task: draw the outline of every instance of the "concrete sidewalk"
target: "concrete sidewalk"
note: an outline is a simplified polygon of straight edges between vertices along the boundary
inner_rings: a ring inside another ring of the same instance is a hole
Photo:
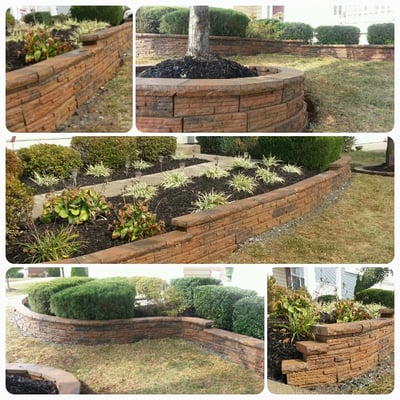
[[[304,388],[288,385],[283,383],[271,380],[267,380],[267,388],[270,393],[275,394],[319,394],[314,392],[308,390]]]
[[[91,186],[97,191],[103,194],[107,197],[111,197],[120,195],[125,192],[127,187],[128,189],[134,178],[131,178],[122,180],[99,184]],[[184,168],[185,174],[190,177],[201,176],[209,166],[214,165],[216,162],[215,155],[203,154],[199,154],[197,157],[201,159],[209,160],[209,162],[195,165],[189,165]],[[37,218],[41,215],[44,203],[46,198],[46,194],[42,194],[34,196],[34,205],[32,213],[33,218]],[[141,181],[145,182],[151,185],[157,185],[161,183],[164,172],[162,172],[150,175],[145,175],[141,177]],[[233,157],[218,156],[218,165],[224,168],[231,168]]]

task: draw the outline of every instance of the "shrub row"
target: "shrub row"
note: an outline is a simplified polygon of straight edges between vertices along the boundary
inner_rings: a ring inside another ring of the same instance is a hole
[[[265,19],[251,20],[243,13],[234,10],[210,7],[209,11],[210,21],[210,35],[222,36],[247,37],[275,40],[299,40],[310,44],[315,36],[319,44],[359,44],[360,31],[358,27],[341,25],[327,26],[320,26],[314,29],[311,25],[299,22],[285,22],[275,19]],[[188,34],[189,12],[188,8],[160,6],[142,6],[136,12],[136,32],[150,33],[183,34]],[[383,24],[374,24],[369,26],[367,36],[369,44],[394,44],[394,23],[385,23]]]
[[[311,170],[318,170],[323,171],[327,169],[330,162],[337,160],[340,156],[343,149],[343,145],[344,141],[343,137],[270,137],[266,136],[254,137],[231,137],[217,136],[207,137],[201,136],[196,138],[201,146],[201,152],[207,153],[225,155],[231,156],[243,151],[248,151],[253,158],[261,158],[265,156],[273,155],[285,162],[299,165]]]
[[[21,162],[24,176],[31,177],[35,173],[51,175],[61,179],[70,177],[73,169],[102,162],[106,166],[110,168],[120,168],[124,167],[126,160],[134,161],[140,158],[150,162],[156,161],[159,154],[166,156],[174,155],[176,148],[176,137],[108,137],[74,136],[69,147],[53,144],[42,143],[33,145],[27,148],[21,148],[15,153],[11,150],[7,150],[7,170],[14,171],[13,173],[21,175],[20,166]]]
[[[370,289],[365,289],[355,294],[355,299],[365,304],[369,304],[373,303],[380,304],[383,306],[394,309],[394,291],[385,290],[381,289],[369,288]]]
[[[113,26],[119,25],[122,21],[124,10],[123,6],[70,6],[70,13],[72,18],[76,18],[78,21],[87,20],[94,20],[106,22]]]

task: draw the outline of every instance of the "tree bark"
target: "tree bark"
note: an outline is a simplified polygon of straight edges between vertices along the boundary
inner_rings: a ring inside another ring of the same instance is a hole
[[[386,158],[386,167],[394,167],[395,160],[394,149],[394,142],[392,138],[388,137],[387,139]]]
[[[208,6],[190,6],[189,26],[188,35],[188,49],[185,56],[200,57],[209,57],[209,8]]]

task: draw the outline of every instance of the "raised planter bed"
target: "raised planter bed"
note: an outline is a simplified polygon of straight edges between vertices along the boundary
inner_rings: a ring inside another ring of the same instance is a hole
[[[136,77],[136,123],[137,129],[144,132],[302,132],[307,123],[307,106],[304,100],[304,72],[297,70],[285,68],[250,66],[249,68],[257,70],[258,76],[247,78],[221,79],[184,79],[146,78]],[[138,73],[149,66],[137,66]]]
[[[99,88],[112,78],[119,66],[123,53],[132,47],[132,23],[127,22],[121,25],[83,36],[82,39],[83,47],[38,63],[6,74],[6,126],[12,132],[49,132],[54,131],[73,114],[75,110],[93,96]]]
[[[339,160],[330,164],[329,170],[297,183],[286,187],[204,211],[171,219],[171,224],[175,227],[174,231],[78,257],[66,259],[59,263],[69,264],[150,263],[197,263],[212,262],[225,255],[232,253],[239,244],[252,237],[303,216],[309,213],[322,204],[325,198],[332,192],[340,188],[351,178],[350,156],[344,156]]]
[[[136,318],[102,321],[90,321],[61,318],[32,312],[27,306],[27,297],[20,304],[16,306],[12,314],[12,319],[23,335],[34,337],[43,340],[57,343],[70,344],[79,344],[92,345],[106,343],[130,343],[145,339],[158,339],[170,337],[181,339],[196,343],[210,350],[228,357],[231,361],[250,369],[263,376],[264,372],[264,341],[258,339],[212,327],[213,322],[199,318],[187,317],[152,317]]]
[[[19,363],[6,363],[6,373],[8,374],[25,376],[34,380],[44,380],[53,383],[57,388],[58,394],[62,395],[67,394],[80,394],[80,381],[70,373],[67,372],[58,368],[54,368],[46,365]]]
[[[366,320],[357,322],[316,325],[311,328],[315,336],[315,341],[302,341],[296,342],[296,350],[302,354],[302,359],[282,360],[282,373],[286,374],[287,384],[304,387],[340,382],[364,374],[385,358],[394,352],[394,318],[382,318],[375,320]]]

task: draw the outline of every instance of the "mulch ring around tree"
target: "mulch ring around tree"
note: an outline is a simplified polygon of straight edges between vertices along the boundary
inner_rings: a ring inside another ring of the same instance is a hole
[[[372,165],[359,167],[355,167],[352,169],[356,172],[374,175],[387,176],[394,176],[394,165],[390,166],[389,166],[384,163],[383,164],[377,165]]]
[[[279,175],[284,178],[284,183],[269,185],[257,180],[257,186],[252,194],[244,192],[233,191],[228,182],[232,176],[237,174],[239,170],[230,170],[230,177],[218,179],[210,179],[203,177],[193,177],[187,186],[173,189],[164,189],[158,186],[157,195],[149,202],[149,210],[156,215],[158,221],[164,221],[166,226],[166,232],[175,229],[171,224],[172,218],[192,213],[194,209],[193,203],[197,200],[200,193],[213,192],[223,192],[229,197],[227,201],[233,201],[272,191],[278,188],[288,186],[319,173],[315,171],[308,171],[303,169],[303,174],[299,175],[278,171]],[[117,217],[118,211],[127,203],[133,203],[132,197],[123,195],[107,198],[111,211],[108,216],[100,216],[95,221],[73,226],[74,232],[79,233],[79,239],[84,241],[84,247],[72,256],[78,256],[127,243],[125,240],[111,238],[113,224]],[[10,263],[27,263],[27,256],[20,243],[32,242],[32,233],[42,237],[45,232],[50,230],[54,232],[58,231],[65,223],[58,221],[48,224],[42,224],[37,218],[33,225],[22,230],[20,236],[6,248],[6,257]],[[255,169],[248,169],[239,171],[248,176],[255,176]]]
[[[45,380],[38,379],[34,379],[26,375],[6,373],[6,388],[9,393],[14,394],[59,394],[58,390],[55,384],[49,381]]]
[[[252,77],[257,76],[257,72],[233,61],[216,56],[212,55],[208,57],[194,57],[186,56],[181,59],[163,61],[155,65],[140,73],[138,77],[149,78],[173,78],[206,79],[224,79],[248,77]]]

